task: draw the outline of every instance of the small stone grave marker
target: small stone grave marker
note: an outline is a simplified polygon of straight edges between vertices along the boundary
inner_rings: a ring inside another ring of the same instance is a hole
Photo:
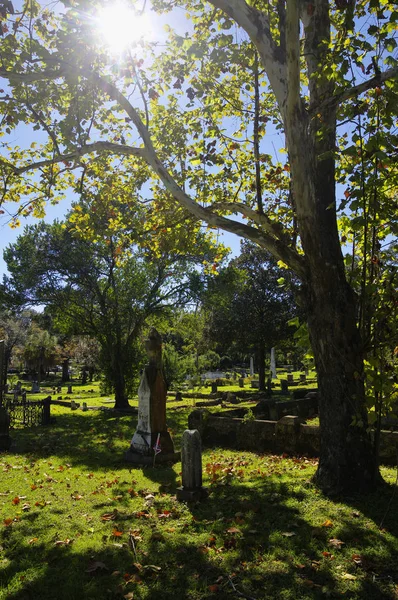
[[[182,439],[181,459],[182,465],[182,486],[177,489],[177,499],[180,501],[198,501],[208,496],[208,490],[202,486],[202,455],[201,440],[199,430],[185,430]]]

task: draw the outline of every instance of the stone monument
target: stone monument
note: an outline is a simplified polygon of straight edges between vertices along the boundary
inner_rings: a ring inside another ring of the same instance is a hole
[[[185,430],[183,435],[182,442],[181,458],[182,464],[182,487],[177,489],[177,499],[181,501],[198,501],[208,496],[208,490],[202,486],[202,461],[201,438],[198,430]]]
[[[163,372],[162,357],[162,340],[160,334],[153,327],[145,344],[146,351],[149,359],[148,363],[143,370],[138,391],[139,402],[138,411],[138,421],[137,428],[132,438],[130,447],[125,456],[126,460],[138,464],[152,464],[179,460],[179,453],[174,453],[174,445],[166,424],[166,398],[167,390]]]

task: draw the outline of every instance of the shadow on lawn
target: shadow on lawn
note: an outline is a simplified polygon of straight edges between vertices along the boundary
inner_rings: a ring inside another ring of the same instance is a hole
[[[13,440],[11,453],[18,454],[28,454],[34,458],[45,458],[51,455],[55,455],[74,466],[85,466],[92,471],[101,469],[114,468],[121,465],[128,466],[123,459],[124,454],[128,449],[136,427],[137,415],[116,416],[110,412],[91,412],[85,413],[76,412],[57,415],[55,423],[48,426],[12,430],[10,434]],[[168,422],[173,430],[174,444],[178,445],[182,432],[186,427],[186,416],[169,411]]]
[[[280,482],[266,478],[253,487],[237,483],[231,486],[212,486],[211,496],[205,502],[191,506],[188,511],[178,504],[168,518],[145,521],[149,526],[144,529],[142,520],[133,516],[128,526],[141,531],[142,539],[136,539],[136,552],[126,544],[114,544],[108,538],[98,550],[76,551],[73,545],[56,546],[52,543],[30,545],[26,540],[16,543],[17,529],[7,528],[1,531],[0,540],[7,566],[0,568],[0,583],[12,582],[6,600],[94,600],[120,599],[133,591],[135,600],[204,600],[241,597],[259,600],[282,598],[290,600],[303,599],[346,598],[385,600],[396,598],[386,578],[374,577],[370,570],[363,582],[343,595],[338,591],[342,581],[332,571],[332,562],[322,556],[330,536],[328,529],[319,527],[316,531],[300,515],[300,503],[305,500],[302,491],[292,489]],[[364,539],[373,546],[384,545],[387,553],[391,551],[382,532],[368,532],[365,522],[362,527],[356,522],[342,522],[347,546],[356,543],[349,535],[358,536],[358,544]],[[168,468],[152,470],[154,479],[170,476]],[[86,572],[97,560],[99,567],[91,572]],[[22,570],[25,579],[19,579]]]

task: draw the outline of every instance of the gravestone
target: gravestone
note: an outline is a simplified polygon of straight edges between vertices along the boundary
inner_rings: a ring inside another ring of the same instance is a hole
[[[270,363],[271,377],[272,379],[276,379],[277,378],[276,367],[275,350],[274,346],[272,349],[271,347]]]
[[[126,460],[138,464],[150,464],[179,460],[179,453],[174,453],[174,445],[166,424],[166,384],[163,373],[162,354],[162,338],[155,328],[152,328],[145,345],[149,360],[142,373],[141,380],[138,391],[139,402],[138,411],[138,421],[137,428],[132,438],[130,448],[125,455]]]
[[[300,374],[300,382],[305,383],[306,383],[306,374]]]
[[[211,389],[212,393],[217,393],[217,384],[216,382],[212,382],[211,385]]]
[[[177,391],[175,397],[175,401],[182,401],[183,399],[182,397],[182,393],[179,391]]]
[[[17,394],[20,394],[22,389],[22,385],[21,381],[18,381],[16,385],[15,384],[14,392],[17,392]]]
[[[182,487],[177,489],[177,499],[180,501],[198,501],[208,496],[208,490],[202,486],[202,457],[201,440],[199,430],[185,430],[182,439],[181,461],[182,463]]]
[[[280,380],[281,388],[282,392],[288,392],[288,381],[284,379],[282,379]]]
[[[62,387],[60,386],[57,387],[57,392],[58,394],[62,393]]]
[[[72,394],[73,392],[72,388],[72,384],[68,384],[67,389],[67,394]]]
[[[82,404],[82,409],[85,413],[88,409],[87,404],[88,403],[84,402]]]
[[[243,378],[239,378],[238,383],[240,388],[244,388],[244,380]]]
[[[250,357],[250,376],[253,376],[254,374],[254,358],[252,357]]]
[[[37,381],[34,381],[32,384],[31,393],[40,393],[40,387]]]
[[[289,373],[287,375],[287,379],[288,383],[294,383],[294,378],[293,374]]]

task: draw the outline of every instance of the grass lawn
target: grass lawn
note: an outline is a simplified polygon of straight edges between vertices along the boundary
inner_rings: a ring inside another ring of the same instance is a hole
[[[97,411],[82,412],[60,407],[51,407],[57,422],[51,426],[12,431],[14,445],[11,452],[0,454],[0,600],[98,600],[127,598],[162,600],[236,598],[259,599],[345,598],[361,600],[398,599],[398,494],[394,496],[395,470],[383,468],[383,475],[390,485],[380,492],[365,498],[359,496],[333,502],[322,495],[310,482],[317,464],[312,460],[217,449],[205,451],[203,457],[204,483],[210,490],[210,497],[200,504],[188,505],[176,502],[175,493],[180,481],[181,464],[151,468],[133,468],[122,461],[135,427],[135,418]],[[168,409],[168,420],[178,449],[190,409]],[[104,399],[97,397],[93,404]]]

